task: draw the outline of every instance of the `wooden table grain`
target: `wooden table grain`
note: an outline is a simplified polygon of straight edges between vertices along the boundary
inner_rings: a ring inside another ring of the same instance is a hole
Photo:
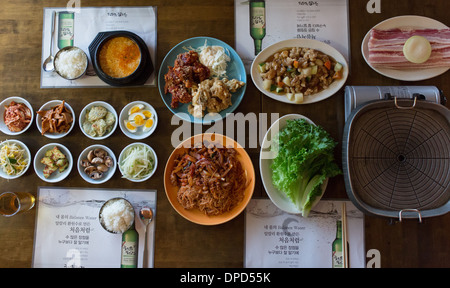
[[[113,178],[98,188],[158,189],[157,205],[155,256],[155,267],[243,267],[244,251],[244,214],[225,224],[209,227],[193,224],[178,215],[167,200],[162,181],[165,163],[173,149],[171,145],[171,134],[179,126],[171,125],[172,115],[161,100],[157,87],[111,88],[40,89],[42,30],[43,7],[64,7],[69,2],[64,0],[3,0],[0,13],[0,99],[15,96],[25,97],[37,109],[44,103],[53,99],[65,99],[74,109],[77,116],[83,107],[95,99],[109,102],[118,111],[130,101],[145,100],[152,104],[158,112],[159,123],[155,133],[144,141],[155,149],[160,163],[155,175],[145,183],[133,183],[121,178],[118,170]],[[384,218],[365,216],[365,250],[376,249],[380,252],[381,267],[450,267],[450,253],[449,238],[450,214],[426,219],[420,225],[417,220],[407,220],[400,223]],[[157,69],[168,51],[175,45],[188,38],[198,36],[208,36],[217,38],[235,47],[235,25],[233,0],[212,1],[198,0],[153,0],[84,0],[80,2],[84,7],[103,6],[157,6]],[[431,85],[439,87],[448,95],[450,91],[450,72],[428,80],[413,83],[394,80],[377,74],[363,60],[360,47],[363,37],[376,24],[391,17],[403,15],[421,15],[436,19],[449,26],[447,0],[424,1],[414,0],[380,1],[381,13],[369,14],[366,9],[367,0],[349,0],[352,71],[346,85]],[[244,99],[236,112],[249,113],[300,113],[312,119],[327,130],[336,140],[341,141],[344,123],[344,106],[343,91],[321,102],[311,105],[292,105],[280,103],[262,95],[248,77],[248,86]],[[0,217],[0,267],[31,267],[36,210],[10,218]],[[65,181],[55,184],[49,184],[40,180],[31,168],[18,180],[0,180],[1,190],[24,191],[36,194],[38,186],[92,187],[80,177],[75,168]],[[98,142],[88,139],[77,126],[68,136],[58,141],[70,148],[75,160],[84,148]],[[9,137],[0,134],[0,140],[18,138],[27,144],[33,154],[50,140],[39,134],[38,129],[34,126],[20,137]],[[342,175],[331,179],[324,198],[347,198]],[[127,145],[133,142],[118,129],[105,143],[117,154]],[[259,172],[258,158],[259,147],[246,149],[254,161],[255,171]],[[258,175],[254,197],[267,197]],[[336,157],[340,163],[342,144],[336,148]]]

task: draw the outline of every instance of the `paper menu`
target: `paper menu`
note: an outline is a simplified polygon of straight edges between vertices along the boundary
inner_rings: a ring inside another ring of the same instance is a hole
[[[266,0],[260,2],[265,2],[265,24],[266,34],[262,40],[262,49],[283,40],[294,39],[298,38],[319,40],[330,45],[339,51],[346,59],[349,63],[350,55],[350,43],[348,11],[348,0],[323,0],[305,1],[283,0]],[[255,55],[254,42],[250,34],[249,1],[243,0],[235,0],[235,18],[236,50],[242,59],[248,73]]]
[[[321,200],[307,218],[296,215],[286,213],[279,209],[268,199],[252,199],[246,209],[245,230],[245,267],[250,268],[332,268],[332,244],[336,237],[336,221],[341,219],[341,211],[342,201]],[[363,213],[356,208],[350,201],[345,201],[347,213],[350,268],[365,268],[364,231],[364,220]]]
[[[105,201],[117,197],[123,197],[130,201],[135,209],[135,227],[139,235],[138,267],[143,267],[143,255],[145,239],[144,226],[138,215],[140,208],[146,205],[153,209],[154,218],[147,228],[149,257],[147,267],[153,267],[155,219],[156,213],[156,190],[89,189],[85,188],[73,188],[39,187],[37,199],[37,207],[33,261],[33,268],[64,268],[74,267],[97,268],[119,268],[121,261],[121,249],[122,235],[109,233],[102,228],[98,218],[99,210]]]
[[[73,45],[82,49],[87,55],[89,59],[89,65],[87,75],[76,80],[70,81],[62,78],[54,72],[45,72],[41,67],[41,88],[82,87],[111,87],[95,75],[90,58],[89,46],[99,32],[115,31],[122,30],[133,32],[142,38],[148,47],[153,64],[154,66],[156,62],[157,32],[156,23],[157,16],[156,11],[156,7],[148,6],[143,7],[83,7],[73,13]],[[66,12],[68,8],[44,8],[43,17],[42,56],[42,62],[50,55],[51,23],[53,11],[60,12]],[[55,22],[56,24],[53,42],[53,56],[59,51],[58,44],[59,25],[60,21],[57,13]],[[145,84],[147,86],[156,86],[156,68]]]

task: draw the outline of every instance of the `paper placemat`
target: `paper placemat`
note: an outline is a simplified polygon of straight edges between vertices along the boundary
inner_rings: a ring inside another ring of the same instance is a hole
[[[135,211],[135,228],[139,235],[138,267],[143,267],[143,258],[145,235],[144,231],[145,227],[138,214],[141,207],[148,206],[153,209],[154,215],[153,221],[147,227],[148,245],[148,267],[154,267],[154,244],[157,192],[153,190],[133,190],[47,187],[39,187],[37,198],[37,205],[35,235],[32,265],[36,268],[70,268],[74,267],[93,268],[119,268],[121,263],[121,256],[122,234],[113,234],[105,231],[98,221],[99,211],[104,202],[114,197],[122,197],[130,201]]]
[[[333,243],[337,235],[337,221],[341,219],[341,213],[342,201],[321,200],[311,211],[308,217],[304,218],[298,215],[289,214],[279,209],[268,199],[252,199],[246,209],[245,231],[245,267],[250,268],[332,268]],[[349,268],[365,268],[364,227],[364,215],[349,201],[345,201],[347,214],[347,224],[349,251]]]
[[[261,30],[255,29],[252,36],[257,39],[262,39],[262,49],[283,40],[294,39],[309,39],[318,40],[330,45],[339,51],[346,59],[349,64],[350,56],[350,44],[348,10],[348,0],[322,0],[306,1],[284,0],[275,0],[255,1],[255,3],[245,0],[235,0],[235,20],[236,50],[242,59],[248,73],[249,73],[252,62],[255,57],[255,44],[250,31],[250,5],[254,6],[254,17],[252,26],[255,28],[261,28],[265,31],[265,35],[260,34]]]
[[[143,7],[88,7],[80,8],[78,12],[74,11],[67,11],[67,8],[44,8],[43,18],[42,57],[41,65],[50,54],[51,31],[52,15],[53,11],[58,12],[55,21],[56,25],[53,42],[53,54],[56,55],[60,48],[64,47],[68,44],[79,47],[88,55],[89,61],[89,67],[86,75],[76,80],[66,80],[61,77],[55,72],[45,72],[41,67],[41,88],[60,88],[93,87],[112,87],[95,75],[90,59],[89,46],[99,32],[116,31],[123,30],[133,32],[142,38],[148,47],[153,64],[155,67],[156,59],[157,35],[156,21],[157,19],[156,7],[148,6]],[[73,21],[73,31],[68,31],[69,34],[73,34],[73,42],[64,40],[64,26],[63,21]],[[156,86],[156,66],[154,71],[145,84],[147,86]]]

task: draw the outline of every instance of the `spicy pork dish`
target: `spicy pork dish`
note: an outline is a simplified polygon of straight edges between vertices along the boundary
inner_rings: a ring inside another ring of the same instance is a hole
[[[235,149],[231,148],[218,148],[211,144],[206,147],[203,143],[201,146],[187,149],[184,154],[180,154],[175,160],[175,164],[171,172],[170,179],[172,185],[179,187],[177,199],[181,206],[187,209],[198,209],[208,216],[220,215],[232,210],[235,207],[243,200],[247,182],[246,172],[237,158],[237,153]]]
[[[232,94],[245,85],[245,83],[236,79],[229,80],[226,76],[226,71],[227,63],[230,59],[222,46],[209,46],[205,45],[197,50],[190,50],[177,56],[173,67],[169,66],[168,73],[164,75],[165,83],[164,90],[166,94],[170,93],[172,97],[171,108],[178,108],[179,103],[189,104],[188,108],[188,112],[196,118],[201,118],[205,116],[205,113],[218,113],[232,105]]]
[[[309,48],[293,47],[295,48],[287,48],[272,55],[264,62],[259,64],[259,71],[263,81],[263,85],[265,90],[285,95],[291,100],[295,97],[312,95],[328,88],[334,81],[343,77],[343,66],[330,56],[323,53],[317,50]]]

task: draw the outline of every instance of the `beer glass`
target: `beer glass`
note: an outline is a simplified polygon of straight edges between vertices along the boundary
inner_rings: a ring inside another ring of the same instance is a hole
[[[7,217],[10,217],[15,215],[29,210],[33,208],[35,204],[35,198],[32,194],[25,192],[3,192],[0,196],[0,215]]]

